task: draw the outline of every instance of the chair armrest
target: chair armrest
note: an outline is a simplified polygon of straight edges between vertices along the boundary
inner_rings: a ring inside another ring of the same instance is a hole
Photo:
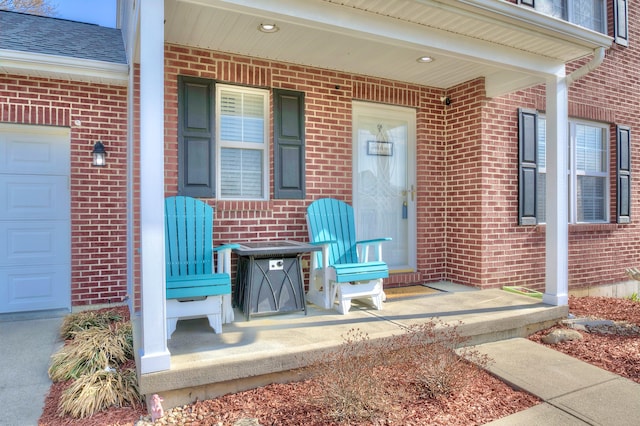
[[[329,264],[329,259],[330,245],[336,242],[335,240],[328,240],[326,241],[321,241],[309,242],[309,245],[320,246],[322,249],[319,257],[317,253],[312,252],[310,256],[311,258],[311,270],[322,269],[326,268]]]
[[[337,240],[326,240],[324,241],[317,241],[311,242],[308,244],[319,246],[325,245],[332,244],[337,242]]]
[[[361,246],[360,251],[360,258],[361,262],[369,262],[369,247],[375,246],[375,256],[374,261],[382,261],[382,243],[387,241],[391,241],[393,239],[389,237],[382,238],[372,239],[367,240],[357,241],[356,244],[357,246]]]
[[[217,273],[231,273],[231,253],[232,249],[239,247],[239,244],[225,244],[220,246],[212,248],[214,252],[218,252],[217,259]]]
[[[213,248],[214,251],[231,250],[239,248],[240,246],[239,244],[231,243],[230,244],[226,244],[218,246]]]
[[[356,244],[360,245],[370,245],[392,240],[392,238],[388,237],[384,237],[386,238],[381,238],[365,240],[357,241]]]

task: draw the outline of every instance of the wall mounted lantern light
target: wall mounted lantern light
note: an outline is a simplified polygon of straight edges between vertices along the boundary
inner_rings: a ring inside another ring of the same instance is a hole
[[[105,148],[101,141],[98,141],[94,144],[92,154],[93,156],[92,165],[100,167],[106,166],[106,153]]]

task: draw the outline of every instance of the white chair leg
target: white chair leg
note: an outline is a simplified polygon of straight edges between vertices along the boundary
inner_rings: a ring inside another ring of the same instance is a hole
[[[324,309],[329,309],[330,305],[328,304],[329,296],[327,290],[323,285],[319,274],[313,274],[310,280],[309,290],[308,291],[306,297],[307,302],[312,303],[317,306]]]
[[[214,331],[217,335],[218,334],[222,333],[222,315],[218,314],[215,314],[211,315],[207,315],[208,320],[211,327]]]
[[[226,324],[232,323],[234,320],[234,311],[232,306],[231,295],[230,294],[221,296],[222,300],[222,307],[221,305],[222,313],[222,322]]]
[[[171,337],[177,326],[177,323],[178,319],[176,318],[167,318],[167,340],[171,339]]]
[[[331,308],[335,305],[337,297],[339,302],[342,297],[341,296],[341,286],[344,285],[349,285],[348,283],[346,284],[341,284],[334,282],[330,282],[329,284],[330,288],[330,292],[328,292],[329,297],[327,301],[327,309]]]
[[[374,306],[377,310],[382,310],[383,308],[383,294],[372,295],[372,302]]]
[[[340,314],[345,315],[349,312],[351,305],[351,299],[346,298],[348,299],[339,298],[338,304],[336,308]]]

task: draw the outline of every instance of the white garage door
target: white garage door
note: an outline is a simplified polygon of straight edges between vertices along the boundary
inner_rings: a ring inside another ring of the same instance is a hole
[[[65,128],[0,124],[0,313],[5,313],[70,308],[70,196],[69,183],[70,161],[70,141],[69,130]]]

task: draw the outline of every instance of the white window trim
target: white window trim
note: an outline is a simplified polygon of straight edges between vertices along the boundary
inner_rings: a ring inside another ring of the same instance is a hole
[[[269,200],[269,154],[270,150],[269,131],[269,125],[270,121],[269,112],[270,99],[268,90],[218,83],[215,87],[215,100],[216,152],[216,189],[217,199],[224,200],[236,200],[265,201]],[[221,138],[221,128],[220,124],[221,116],[220,108],[221,104],[221,91],[228,90],[237,92],[258,94],[264,97],[263,113],[264,121],[264,143],[235,142],[225,141]],[[263,197],[257,198],[235,197],[225,197],[222,193],[222,157],[221,152],[223,148],[234,148],[248,150],[252,149],[262,151],[262,159],[263,185],[262,189]]]
[[[569,153],[567,170],[569,197],[569,213],[568,224],[574,224],[610,223],[610,181],[611,177],[610,160],[610,125],[605,123],[580,119],[575,119],[569,118],[569,127],[568,131],[569,141]],[[577,123],[600,128],[603,134],[605,157],[603,161],[606,166],[606,171],[599,173],[591,173],[587,174],[577,170],[576,129]],[[578,176],[594,176],[607,178],[607,182],[604,195],[605,203],[605,216],[603,220],[599,221],[579,222],[577,219],[578,214],[577,209],[577,180]],[[539,167],[538,172],[546,175],[546,167]],[[546,120],[545,116],[540,113],[539,118]]]
[[[602,21],[603,26],[602,30],[591,30],[594,31],[600,32],[603,34],[608,34],[608,27],[607,4],[606,0],[600,0],[600,10]],[[561,19],[574,24],[579,25],[572,20],[574,5],[571,0],[566,0],[566,9],[567,17],[557,17],[557,19]],[[533,8],[539,12],[542,8],[542,1],[538,1]],[[531,7],[532,3],[531,1],[527,1],[519,0],[519,3]]]

